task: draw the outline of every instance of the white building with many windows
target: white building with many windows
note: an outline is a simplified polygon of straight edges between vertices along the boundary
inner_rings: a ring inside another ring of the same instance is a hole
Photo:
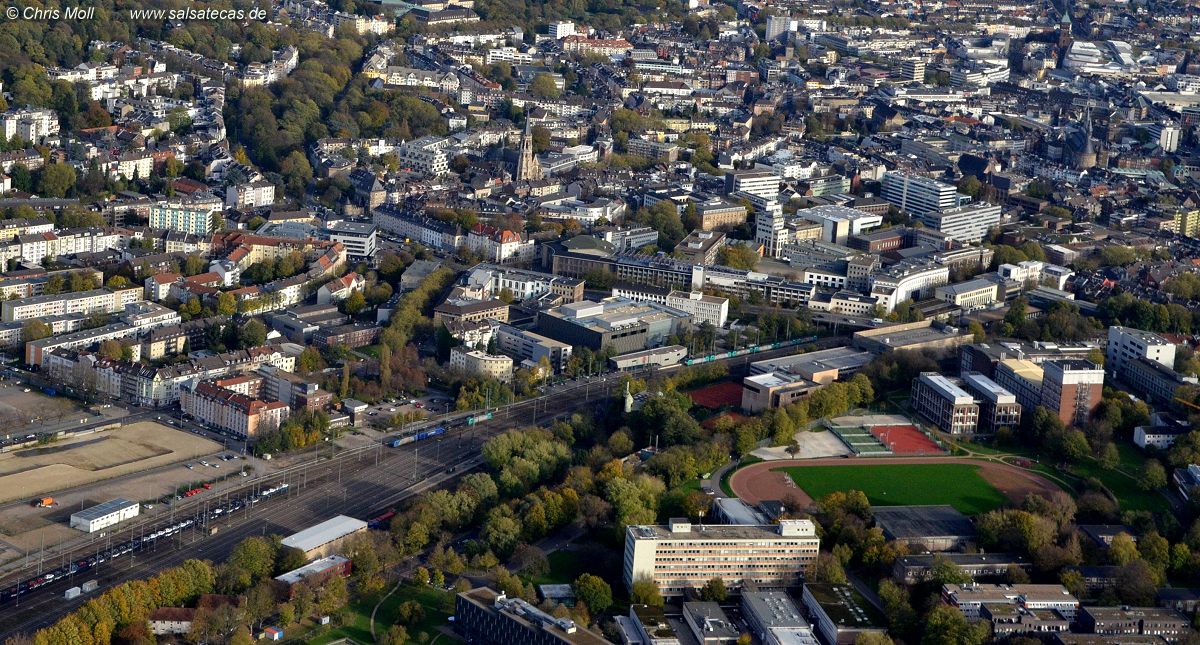
[[[976,203],[943,210],[932,211],[918,215],[917,219],[928,227],[943,233],[953,240],[965,243],[980,243],[992,228],[999,225],[1001,218],[1001,206],[987,203]]]
[[[215,214],[222,209],[222,200],[211,195],[186,198],[168,200],[151,205],[149,216],[149,227],[154,228],[165,229],[200,235],[208,235],[214,231]]]
[[[959,194],[955,186],[923,176],[890,171],[885,174],[882,184],[881,197],[893,205],[916,216],[936,211],[953,209],[962,205],[965,196]]]

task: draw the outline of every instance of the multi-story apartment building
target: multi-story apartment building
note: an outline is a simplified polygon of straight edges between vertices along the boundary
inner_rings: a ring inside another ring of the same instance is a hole
[[[923,372],[913,383],[911,391],[910,405],[920,414],[926,417],[940,429],[953,435],[974,434],[978,426],[980,409],[977,401],[956,382],[936,372]]]
[[[953,209],[959,207],[963,202],[955,186],[923,176],[889,171],[883,177],[881,197],[898,208],[919,217],[928,213]]]
[[[466,244],[466,234],[459,226],[429,217],[417,212],[409,212],[389,205],[374,210],[372,216],[375,223],[382,229],[434,249],[453,252]]]
[[[978,434],[992,434],[1002,427],[1016,429],[1020,422],[1022,408],[1015,395],[1002,387],[986,376],[978,373],[963,373],[962,379],[967,390],[972,393],[979,405],[979,419]]]
[[[535,243],[521,234],[510,230],[501,229],[480,223],[474,226],[467,234],[466,242],[467,248],[473,252],[482,256],[487,262],[504,262],[508,261],[531,260],[533,256]]]
[[[513,369],[513,358],[502,354],[496,355],[476,350],[470,350],[460,346],[451,349],[449,364],[450,369],[455,370],[467,375],[494,379],[501,382],[511,381]]]
[[[199,235],[208,235],[214,231],[215,216],[223,205],[221,200],[214,196],[206,194],[151,204],[149,216],[149,227],[166,229]]]
[[[652,580],[664,596],[678,596],[689,590],[698,589],[714,577],[721,577],[728,588],[736,589],[751,586],[759,590],[782,589],[798,586],[805,575],[811,573],[816,561],[820,543],[815,524],[810,520],[782,520],[776,525],[763,526],[745,525],[708,525],[698,527],[683,519],[672,519],[668,525],[630,525],[626,530],[623,578],[627,586],[644,579]]]
[[[449,173],[449,156],[448,151],[452,142],[450,139],[432,136],[426,136],[402,144],[396,151],[401,166],[419,172],[433,176],[440,176]]]
[[[126,306],[143,300],[144,289],[140,287],[117,289],[104,288],[67,294],[52,294],[37,296],[20,300],[7,300],[2,303],[2,313],[0,317],[5,322],[21,321],[67,314],[118,313],[124,311]]]
[[[943,210],[924,212],[917,218],[928,227],[946,234],[950,238],[959,242],[976,244],[982,241],[991,229],[999,225],[1002,213],[1000,206],[986,203],[976,203]]]
[[[369,261],[374,258],[377,247],[377,226],[371,222],[358,222],[341,220],[328,223],[322,233],[322,237],[334,242],[339,242],[344,245],[348,258],[358,261]]]
[[[180,400],[181,410],[201,422],[245,439],[251,439],[277,429],[288,416],[290,409],[285,403],[278,401],[263,401],[225,387],[214,381],[186,382],[180,388]]]

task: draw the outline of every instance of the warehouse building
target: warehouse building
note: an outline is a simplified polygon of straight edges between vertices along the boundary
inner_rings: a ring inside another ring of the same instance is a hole
[[[339,515],[281,540],[281,546],[295,548],[304,552],[309,559],[327,556],[351,536],[366,531],[368,527],[367,522],[343,515]]]
[[[139,514],[140,504],[122,498],[118,498],[72,514],[70,518],[70,526],[79,530],[90,533],[115,525],[122,521],[135,517]]]

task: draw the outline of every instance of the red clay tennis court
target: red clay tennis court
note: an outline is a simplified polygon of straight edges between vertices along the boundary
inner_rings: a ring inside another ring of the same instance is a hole
[[[940,454],[945,451],[913,425],[877,425],[869,428],[873,435],[896,455],[931,455]]]
[[[722,382],[703,387],[688,393],[694,404],[714,410],[729,406],[741,406],[742,384],[738,382]]]

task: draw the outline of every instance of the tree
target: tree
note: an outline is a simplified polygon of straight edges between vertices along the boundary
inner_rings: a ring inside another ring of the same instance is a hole
[[[986,338],[986,332],[980,322],[976,321],[971,321],[968,325],[968,330],[973,336],[975,342],[978,343],[983,342]]]
[[[42,197],[57,198],[64,198],[74,189],[76,180],[76,173],[73,167],[67,164],[55,163],[42,167],[38,186],[38,191]]]
[[[341,380],[339,392],[339,396],[344,399],[348,397],[350,392],[350,366],[349,362],[343,362]]]
[[[1120,569],[1117,574],[1117,594],[1123,603],[1135,606],[1147,606],[1153,603],[1158,586],[1161,582],[1160,577],[1146,561],[1138,559],[1132,561]]]
[[[1132,536],[1127,533],[1122,532],[1114,536],[1108,547],[1108,556],[1111,563],[1118,566],[1123,566],[1129,564],[1140,557],[1136,544]]]
[[[205,272],[208,266],[204,259],[199,254],[189,254],[185,260],[182,271],[185,276],[194,276]]]
[[[233,294],[226,292],[218,293],[217,302],[216,313],[221,316],[231,316],[237,313],[237,303],[236,298]]]
[[[254,318],[242,325],[238,332],[238,338],[239,346],[244,349],[263,345],[266,341],[267,331],[265,324],[256,318]]]
[[[22,342],[28,342],[41,339],[46,338],[52,335],[53,331],[50,325],[38,319],[31,319],[22,324],[21,338]]]
[[[746,244],[734,244],[723,247],[718,254],[718,262],[723,265],[741,269],[752,269],[761,259],[757,253]]]
[[[585,603],[593,616],[598,616],[604,613],[612,604],[612,591],[608,583],[601,578],[591,574],[583,573],[575,581],[573,587],[576,598]]]
[[[982,645],[988,638],[990,629],[987,622],[969,623],[961,611],[948,605],[939,604],[932,609],[926,618],[924,633],[921,641],[922,645]]]
[[[829,554],[821,553],[818,556],[814,570],[814,579],[819,582],[829,584],[847,584],[847,578],[841,564],[836,558]]]
[[[379,638],[377,642],[381,645],[404,645],[409,641],[409,636],[405,627],[399,624],[392,624]]]
[[[559,97],[561,93],[552,74],[546,73],[539,73],[534,78],[529,87],[530,93],[537,97],[548,99],[555,99]]]
[[[894,645],[893,641],[888,635],[877,632],[865,632],[858,635],[854,641],[854,645]]]
[[[311,345],[307,345],[297,359],[296,368],[298,372],[306,374],[314,372],[325,368],[326,364],[319,350]]]
[[[105,286],[111,289],[120,289],[128,287],[130,283],[127,277],[120,275],[115,275],[106,280]]]
[[[724,580],[720,577],[713,577],[705,583],[700,592],[701,599],[706,601],[723,602],[727,599],[728,594]]]
[[[1145,491],[1154,491],[1163,488],[1167,485],[1167,475],[1165,470],[1161,463],[1157,459],[1151,458],[1147,459],[1138,477],[1138,486]]]
[[[360,290],[356,289],[341,303],[341,310],[348,315],[356,315],[362,312],[366,306],[366,298]]]
[[[120,361],[122,357],[122,346],[119,341],[110,339],[102,342],[97,353],[101,356],[112,361]]]
[[[662,608],[665,602],[655,582],[649,578],[641,578],[633,582],[630,593],[630,599],[633,604],[639,604]]]

